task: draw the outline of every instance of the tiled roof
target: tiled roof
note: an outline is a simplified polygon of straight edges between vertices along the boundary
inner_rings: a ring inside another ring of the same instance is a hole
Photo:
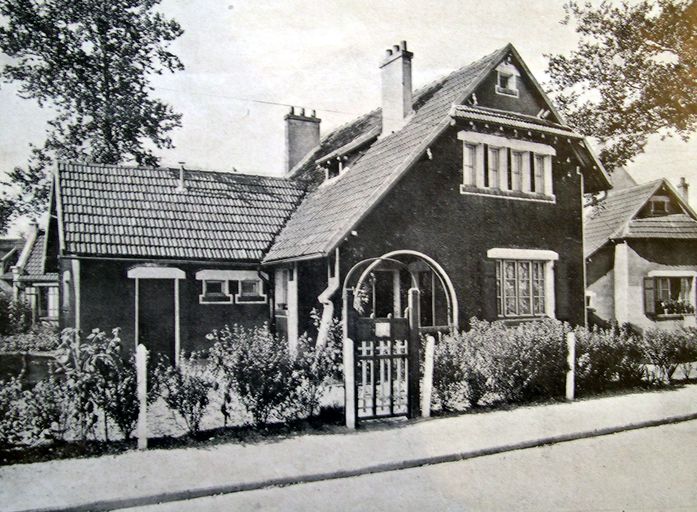
[[[591,255],[605,244],[610,238],[620,236],[624,228],[630,220],[647,201],[664,180],[657,180],[645,184],[610,192],[605,200],[595,207],[594,211],[585,219],[584,236],[584,250],[586,258]]]
[[[259,261],[304,194],[301,184],[286,179],[220,172],[186,170],[186,190],[178,192],[179,170],[164,168],[138,168],[89,164],[58,163],[59,198],[66,252],[70,254],[125,257],[249,261]]]
[[[421,90],[415,95],[414,106],[415,113],[401,130],[377,140],[352,167],[333,182],[318,188],[306,198],[291,217],[264,260],[275,261],[290,258],[319,256],[330,250],[333,244],[370,209],[390,187],[429,141],[448,123],[451,106],[462,101],[470,88],[478,83],[478,79],[502,58],[512,47],[507,46],[457,71]],[[378,122],[381,114],[379,110],[362,118],[365,126],[351,137],[355,138],[375,127],[369,120],[375,117]],[[343,143],[325,152],[326,155],[351,141],[342,139]]]
[[[675,214],[658,217],[635,219],[630,221],[623,234],[624,238],[659,238],[682,239],[697,239],[697,221],[688,215],[684,214]]]
[[[19,277],[19,281],[31,281],[33,282],[58,281],[58,273],[44,273],[44,257],[46,237],[45,231],[40,230],[34,240],[27,260],[23,268],[23,272]]]

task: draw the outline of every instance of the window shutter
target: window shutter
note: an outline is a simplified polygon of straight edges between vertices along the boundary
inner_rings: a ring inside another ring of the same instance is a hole
[[[569,277],[568,266],[565,261],[556,261],[554,274],[555,284],[555,304],[556,310],[555,315],[558,320],[567,321],[570,319],[570,303],[571,299],[569,291]]]
[[[650,277],[646,277],[644,280],[644,304],[645,314],[650,315],[655,315],[655,283],[654,278]]]
[[[498,312],[497,310],[496,277],[496,260],[485,258],[480,261],[481,293],[481,310],[483,319],[491,321],[496,320]]]

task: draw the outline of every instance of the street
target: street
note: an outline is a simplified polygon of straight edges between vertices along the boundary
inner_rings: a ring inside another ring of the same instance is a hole
[[[180,511],[277,510],[348,510],[377,511],[388,510],[409,511],[413,510],[560,511],[646,511],[697,510],[697,420],[682,423],[495,455],[458,462],[322,482],[223,495],[138,508],[149,512]]]

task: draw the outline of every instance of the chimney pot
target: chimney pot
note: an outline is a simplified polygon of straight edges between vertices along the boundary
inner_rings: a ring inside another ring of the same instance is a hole
[[[403,51],[407,51],[407,43],[404,39],[400,44],[402,52]]]
[[[296,107],[292,106],[290,108],[290,115],[294,115],[295,113],[295,108]]]
[[[317,110],[313,109],[311,111],[311,117],[315,118],[316,116],[316,111]]]
[[[386,52],[385,58],[387,58],[391,56],[392,55],[392,51],[391,49],[387,49]]]
[[[300,115],[303,116],[305,116],[305,109],[303,106],[300,111]]]
[[[400,46],[398,45],[393,45],[393,49],[394,53],[399,53],[400,49]]]

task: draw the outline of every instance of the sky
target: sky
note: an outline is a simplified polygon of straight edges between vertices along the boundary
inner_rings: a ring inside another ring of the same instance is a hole
[[[547,80],[545,54],[570,52],[578,41],[572,27],[559,24],[564,15],[562,1],[556,0],[402,0],[297,0],[274,1],[258,0],[163,0],[160,9],[179,22],[186,32],[170,47],[186,65],[186,71],[154,77],[155,94],[183,114],[182,127],[171,133],[176,148],[159,152],[162,164],[174,166],[183,160],[189,168],[228,170],[257,174],[280,175],[283,171],[283,117],[292,105],[315,109],[322,120],[322,134],[374,108],[380,103],[380,79],[378,65],[385,49],[405,39],[413,53],[413,81],[415,89],[512,41],[539,82]],[[41,144],[51,112],[42,110],[31,100],[18,98],[14,84],[0,85],[0,172],[26,164],[30,143]],[[656,136],[627,169],[639,183],[666,176],[675,183],[684,175],[693,185],[690,192],[692,205],[697,203],[697,136],[686,143],[678,139],[661,140]]]

